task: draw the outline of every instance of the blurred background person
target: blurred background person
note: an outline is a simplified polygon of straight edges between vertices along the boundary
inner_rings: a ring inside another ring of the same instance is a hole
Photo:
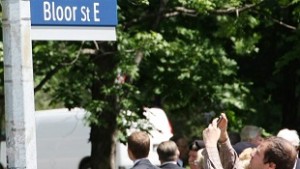
[[[239,142],[241,141],[240,133],[238,132],[232,132],[234,131],[228,133],[231,144],[234,145]]]
[[[257,147],[262,140],[263,140],[262,135],[262,129],[259,127],[252,125],[247,125],[243,127],[240,133],[241,141],[233,145],[234,150],[235,150],[238,155],[245,149],[250,147],[251,148]]]
[[[190,169],[204,169],[204,157],[203,153],[204,143],[202,140],[194,140],[189,147],[189,156],[188,161]]]
[[[299,136],[296,130],[292,130],[285,128],[283,129],[282,129],[278,132],[277,137],[280,137],[287,140],[296,148],[297,154],[297,158],[295,162],[294,169],[300,169],[300,165],[299,152],[299,145],[300,139],[299,141]]]
[[[252,156],[252,152],[253,154],[255,150],[256,152],[256,148],[252,148],[251,147],[244,149],[239,156],[240,164],[243,169],[250,169],[250,161]]]
[[[180,153],[179,158],[177,161],[177,164],[182,167],[186,167],[186,166],[188,162],[189,145],[188,142],[189,144],[189,142],[188,138],[182,135],[173,135],[170,139],[170,140],[175,142],[178,148]]]
[[[191,151],[191,153],[189,155],[189,165],[190,169],[204,169],[205,165],[204,158],[204,150],[203,148],[197,151]]]
[[[171,141],[165,141],[159,144],[157,148],[157,151],[161,164],[160,168],[165,169],[185,169],[181,167],[179,165],[178,167],[177,161],[179,157],[180,152],[179,151],[177,146],[175,142],[170,140]]]

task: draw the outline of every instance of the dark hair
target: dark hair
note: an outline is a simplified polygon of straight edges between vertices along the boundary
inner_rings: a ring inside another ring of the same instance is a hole
[[[148,156],[150,148],[150,139],[147,133],[145,132],[133,132],[128,138],[128,149],[132,152],[133,156],[137,159],[144,158]]]
[[[205,147],[204,141],[200,140],[196,140],[194,141],[190,144],[189,149],[190,150],[199,151],[197,150],[201,149]]]
[[[163,162],[172,161],[176,161],[179,155],[179,151],[175,142],[173,141],[163,141],[165,142],[161,142],[158,146],[157,149],[158,157],[159,155],[159,160]]]
[[[179,134],[175,134],[168,140],[174,141],[177,145],[177,142],[181,139],[187,139],[186,136]]]
[[[279,137],[271,137],[267,139],[264,142],[268,143],[267,144],[264,155],[264,163],[269,163],[271,162],[275,164],[276,165],[276,169],[293,169],[295,162],[297,153],[294,147],[291,143],[284,139]]]
[[[231,144],[233,145],[241,141],[240,133],[236,132],[229,132],[228,134]]]

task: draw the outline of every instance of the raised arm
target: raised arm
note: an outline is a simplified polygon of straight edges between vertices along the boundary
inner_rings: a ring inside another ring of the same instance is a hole
[[[203,138],[205,145],[206,152],[204,153],[206,162],[206,168],[204,169],[240,169],[239,164],[238,156],[237,155],[232,147],[228,137],[227,128],[228,121],[226,115],[222,112],[221,117],[215,118],[212,122],[203,132]],[[219,145],[219,152],[218,149],[218,143]],[[222,119],[218,122],[219,119],[220,118]]]

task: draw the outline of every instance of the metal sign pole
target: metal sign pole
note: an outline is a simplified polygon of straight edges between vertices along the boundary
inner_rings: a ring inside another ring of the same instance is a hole
[[[34,96],[32,52],[31,35],[30,4],[30,0],[2,0],[3,20],[4,63],[5,110],[6,126],[6,140],[8,169],[37,169],[36,154],[36,135],[34,109]]]

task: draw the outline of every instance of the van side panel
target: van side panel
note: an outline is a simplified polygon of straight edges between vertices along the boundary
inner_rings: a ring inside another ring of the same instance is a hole
[[[90,128],[83,123],[83,119],[85,114],[84,110],[77,109],[77,111],[64,111],[64,108],[59,111],[54,111],[50,112],[44,111],[36,113],[37,135],[37,148],[38,168],[45,169],[77,169],[80,161],[85,157],[90,155],[91,144],[88,142]]]
[[[70,111],[67,109],[57,109],[37,111],[36,113],[37,159],[37,167],[40,169],[78,169],[79,163],[86,157],[90,156],[91,150],[91,144],[89,141],[90,127],[84,124],[84,117],[87,112],[83,109],[75,108]],[[160,109],[151,108],[151,113],[147,112],[145,115],[155,128],[155,130],[150,131],[151,145],[149,155],[149,160],[156,165],[160,165],[156,149],[160,142],[168,140],[172,135],[172,130],[165,112]],[[116,169],[124,169],[133,167],[133,162],[129,159],[127,151],[127,146],[121,143],[117,143],[116,148]],[[1,155],[0,159],[3,166],[6,166],[6,142],[1,142]]]

